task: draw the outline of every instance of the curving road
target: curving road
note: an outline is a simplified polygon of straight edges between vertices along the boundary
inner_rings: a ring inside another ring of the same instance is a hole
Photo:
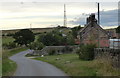
[[[26,56],[25,58],[25,54],[26,54],[31,50],[26,50],[28,51],[24,51],[17,54],[9,58],[12,60],[16,62],[17,64],[17,69],[14,75],[15,76],[68,76],[66,74],[59,69],[53,66],[52,65],[45,62],[35,60],[27,58]]]

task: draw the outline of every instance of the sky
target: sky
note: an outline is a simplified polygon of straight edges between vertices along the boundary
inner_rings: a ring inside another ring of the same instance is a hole
[[[64,10],[64,4],[66,4],[66,8],[67,24],[68,27],[73,27],[78,25],[82,25],[86,24],[86,19],[91,13],[95,13],[97,19],[97,3],[95,2],[34,2],[19,2],[15,1],[13,2],[0,2],[0,30],[20,29],[27,28],[31,28],[29,27],[36,28],[42,28],[51,27],[55,27],[59,25],[63,26]],[[100,25],[104,28],[108,28],[117,27],[118,25],[118,2],[100,2],[100,21]]]

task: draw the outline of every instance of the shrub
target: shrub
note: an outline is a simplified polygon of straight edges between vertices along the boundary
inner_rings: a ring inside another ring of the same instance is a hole
[[[51,50],[51,52],[50,50],[48,54],[50,55],[54,55],[55,54],[55,50]]]
[[[38,35],[42,33],[40,32],[36,33],[34,33],[34,35]]]
[[[88,60],[93,60],[94,58],[94,48],[96,48],[96,45],[92,44],[88,44],[86,45],[80,46],[80,48],[76,51],[79,56],[79,59]]]
[[[9,33],[5,36],[13,36],[15,34]]]
[[[16,43],[12,42],[7,43],[9,44],[5,43],[3,44],[3,48],[9,49],[16,48],[17,47]]]
[[[65,46],[65,51],[72,52],[73,50],[73,48],[69,46]]]
[[[2,36],[5,36],[5,34],[2,34]]]
[[[62,49],[63,54],[65,51],[65,49]]]
[[[40,50],[44,48],[44,44],[41,42],[37,42],[39,41],[35,42],[32,42],[31,45],[30,43],[28,47],[31,49],[36,50]]]
[[[8,44],[10,49],[13,48],[17,47],[16,46],[16,43],[12,42]]]

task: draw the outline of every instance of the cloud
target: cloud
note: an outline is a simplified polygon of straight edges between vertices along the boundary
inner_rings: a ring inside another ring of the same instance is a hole
[[[113,10],[107,11],[103,12],[105,11],[101,12],[101,19],[100,22],[101,20],[101,25],[106,26],[117,26],[118,24],[118,9]]]
[[[100,24],[103,26],[117,26],[118,24],[118,9],[114,9],[116,10],[102,11],[100,13]],[[70,21],[69,22],[69,23],[74,24],[78,24],[82,25],[86,24],[86,18],[90,15],[88,14],[83,14],[79,16],[79,18],[74,19]],[[97,13],[95,13],[96,15],[96,19],[97,17]]]
[[[1,25],[3,29],[5,29],[20,28],[18,27],[22,28],[29,27],[29,24],[32,23],[33,23],[34,27],[47,27],[51,25],[57,25],[55,24],[63,25],[64,9],[64,3],[56,3],[58,2],[51,3],[47,2],[49,3],[31,2],[23,2],[22,5],[20,0],[20,2],[16,1],[17,2],[0,2],[0,25]],[[66,3],[66,10],[67,22],[67,26],[71,27],[76,26],[73,24],[80,24],[82,25],[86,23],[86,17],[89,16],[89,13],[95,13],[97,10],[97,4],[94,2],[86,2],[76,3],[72,2],[74,3]],[[101,15],[101,24],[106,25],[107,22],[107,25],[114,25],[118,22],[115,20],[114,21],[112,20],[116,18],[115,14],[111,12],[112,14],[107,13],[107,10],[115,9],[117,4],[118,3],[101,3],[101,11],[103,7],[105,9],[104,13],[101,12],[102,16]],[[110,19],[108,21],[108,18],[112,18]],[[106,19],[104,20],[106,21],[102,21],[102,20]],[[113,14],[114,14],[114,16],[112,15]]]

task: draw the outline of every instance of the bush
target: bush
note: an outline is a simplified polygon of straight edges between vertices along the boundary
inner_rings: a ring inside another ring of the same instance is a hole
[[[13,36],[15,34],[9,33],[5,36]]]
[[[7,43],[9,44],[4,43],[3,46],[3,48],[10,49],[16,48],[17,47],[16,43],[12,42]]]
[[[9,44],[9,48],[11,49],[16,47],[16,43],[12,42],[10,43]]]
[[[65,51],[72,52],[73,50],[73,48],[69,46],[65,46]]]
[[[2,36],[5,36],[5,34],[2,34]]]
[[[51,50],[49,53],[49,55],[54,55],[55,54],[55,50]]]
[[[42,33],[40,32],[36,33],[34,33],[34,35],[38,35]]]
[[[79,59],[88,60],[93,60],[94,58],[94,48],[96,48],[96,45],[92,44],[89,44],[81,46],[80,47],[77,51],[78,56],[79,54]]]
[[[32,42],[31,45],[30,43],[28,47],[31,49],[36,50],[40,50],[44,48],[44,44],[41,42]]]

